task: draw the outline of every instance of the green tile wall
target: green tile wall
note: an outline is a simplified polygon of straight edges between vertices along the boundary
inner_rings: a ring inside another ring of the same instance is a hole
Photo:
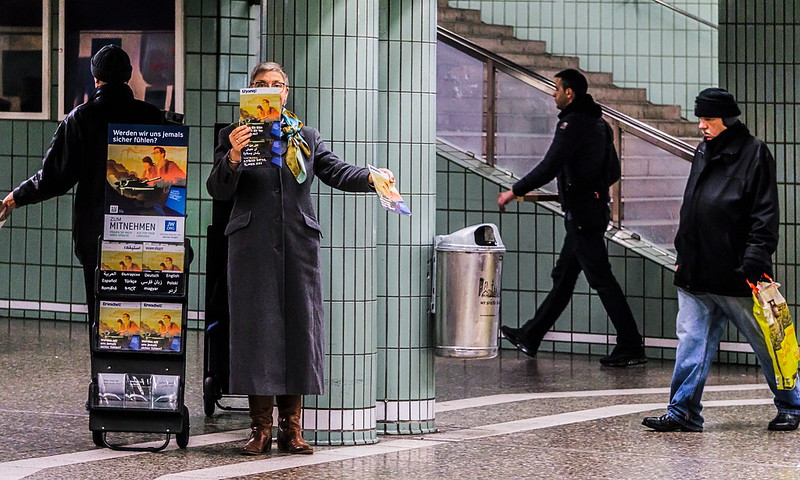
[[[776,161],[781,211],[780,241],[776,255],[776,280],[782,284],[782,290],[796,318],[800,299],[800,270],[797,239],[800,232],[796,205],[800,194],[797,157],[800,152],[800,83],[800,1],[775,2],[748,0],[720,0],[720,84],[736,96],[743,112],[742,119],[752,133],[767,143]]]
[[[718,35],[716,30],[672,11],[652,1],[582,0],[542,1],[538,0],[449,0],[451,7],[480,9],[483,22],[514,26],[517,38],[547,41],[547,52],[557,55],[576,56],[580,58],[580,68],[589,71],[612,72],[617,86],[647,88],[649,101],[659,104],[677,104],[682,106],[684,116],[692,118],[693,100],[699,90],[718,83],[717,64]],[[669,4],[716,24],[719,0],[667,0]]]

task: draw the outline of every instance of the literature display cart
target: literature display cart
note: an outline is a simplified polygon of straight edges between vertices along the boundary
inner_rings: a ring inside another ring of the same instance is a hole
[[[160,451],[167,446],[172,434],[180,448],[187,448],[189,437],[189,413],[184,403],[185,365],[184,331],[187,319],[187,276],[192,254],[188,240],[184,236],[186,193],[186,175],[188,128],[180,126],[109,125],[109,140],[104,233],[99,242],[95,288],[96,298],[94,322],[91,326],[91,382],[88,395],[89,427],[96,445],[118,450]],[[132,432],[166,434],[165,442],[157,447],[130,447],[108,443],[106,436],[109,432]]]

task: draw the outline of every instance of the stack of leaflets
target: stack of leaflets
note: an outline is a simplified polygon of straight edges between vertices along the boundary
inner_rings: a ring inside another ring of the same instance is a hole
[[[97,397],[95,401],[97,406],[115,408],[137,408],[175,411],[178,407],[178,400],[180,384],[180,377],[172,375],[160,375],[129,373],[98,373],[98,383]]]

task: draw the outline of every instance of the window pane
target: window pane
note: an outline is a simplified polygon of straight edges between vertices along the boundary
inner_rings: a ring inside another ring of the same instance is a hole
[[[20,0],[6,0],[3,4],[3,11],[0,17],[0,112],[23,112],[42,113],[43,100],[43,64],[42,60],[43,42],[43,4]]]
[[[86,101],[95,89],[90,69],[90,59],[99,49],[108,44],[118,44],[129,54],[133,68],[132,78],[129,82],[135,97],[153,104],[164,110],[175,110],[175,87],[176,69],[175,34],[176,28],[175,1],[153,0],[140,0],[136,2],[113,2],[94,0],[64,0],[64,62],[65,66],[63,111],[67,112]]]

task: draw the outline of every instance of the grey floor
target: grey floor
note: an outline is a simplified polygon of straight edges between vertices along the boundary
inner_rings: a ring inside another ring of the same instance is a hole
[[[620,369],[601,367],[594,356],[544,354],[534,360],[506,350],[497,359],[483,360],[436,359],[437,433],[421,436],[382,436],[378,444],[352,447],[318,447],[311,457],[273,453],[260,457],[242,457],[237,452],[246,436],[248,420],[244,413],[225,412],[206,418],[202,406],[202,334],[190,331],[187,338],[187,403],[191,416],[191,435],[188,449],[178,450],[174,443],[160,453],[121,453],[95,447],[88,429],[88,417],[84,407],[90,374],[86,327],[77,323],[0,319],[0,479],[80,479],[341,478],[370,479],[598,478],[603,479],[800,478],[800,432],[767,432],[766,425],[775,413],[768,390],[756,367],[714,366],[704,398],[706,423],[705,433],[654,433],[639,425],[642,417],[664,412],[672,361],[651,361],[645,366]],[[135,443],[155,439],[117,433],[116,441]]]

